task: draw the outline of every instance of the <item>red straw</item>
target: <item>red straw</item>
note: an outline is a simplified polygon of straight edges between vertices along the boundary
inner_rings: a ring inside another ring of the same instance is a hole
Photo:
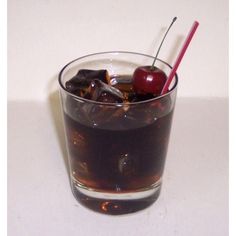
[[[182,59],[188,47],[190,42],[191,42],[193,36],[199,24],[196,20],[193,24],[191,29],[189,33],[177,58],[172,69],[166,82],[162,90],[161,95],[165,94],[168,90],[168,88],[175,74]]]

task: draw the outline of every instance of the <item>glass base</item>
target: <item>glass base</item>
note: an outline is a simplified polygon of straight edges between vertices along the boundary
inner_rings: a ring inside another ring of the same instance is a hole
[[[161,181],[153,185],[149,188],[138,191],[125,193],[106,193],[97,191],[92,189],[88,189],[81,185],[72,181],[72,190],[75,197],[78,201],[80,203],[84,206],[94,211],[105,214],[114,215],[119,215],[137,212],[146,208],[153,204],[159,196],[161,188]]]

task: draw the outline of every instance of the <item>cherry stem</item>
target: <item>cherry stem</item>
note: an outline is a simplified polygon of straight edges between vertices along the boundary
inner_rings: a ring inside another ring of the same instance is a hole
[[[177,17],[174,17],[165,34],[162,40],[157,52],[151,67],[150,70],[154,70],[154,65],[157,59],[157,57],[160,51],[162,45],[169,31],[173,24],[177,19]]]

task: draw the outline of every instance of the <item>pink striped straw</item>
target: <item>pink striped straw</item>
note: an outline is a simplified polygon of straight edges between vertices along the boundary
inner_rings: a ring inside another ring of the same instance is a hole
[[[168,90],[168,88],[175,74],[182,59],[189,45],[196,30],[199,24],[197,21],[194,21],[194,22],[190,31],[183,45],[181,50],[180,51],[172,69],[162,90],[161,95],[165,94]]]

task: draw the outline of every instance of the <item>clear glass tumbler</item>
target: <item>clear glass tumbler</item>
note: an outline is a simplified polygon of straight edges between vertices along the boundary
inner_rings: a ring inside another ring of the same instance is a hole
[[[105,52],[92,54],[76,59],[64,66],[59,75],[60,92],[63,111],[68,155],[70,167],[71,186],[75,197],[79,202],[92,210],[108,214],[124,214],[134,212],[145,208],[154,203],[159,196],[162,182],[162,177],[165,163],[172,120],[176,97],[178,79],[176,75],[168,93],[162,96],[145,101],[130,103],[120,103],[118,104],[97,102],[76,96],[65,90],[65,83],[81,69],[107,69],[110,75],[132,75],[135,69],[139,66],[152,64],[154,57],[138,53],[116,51],[118,52]],[[163,70],[169,75],[171,68],[165,61],[157,60],[156,66]]]

